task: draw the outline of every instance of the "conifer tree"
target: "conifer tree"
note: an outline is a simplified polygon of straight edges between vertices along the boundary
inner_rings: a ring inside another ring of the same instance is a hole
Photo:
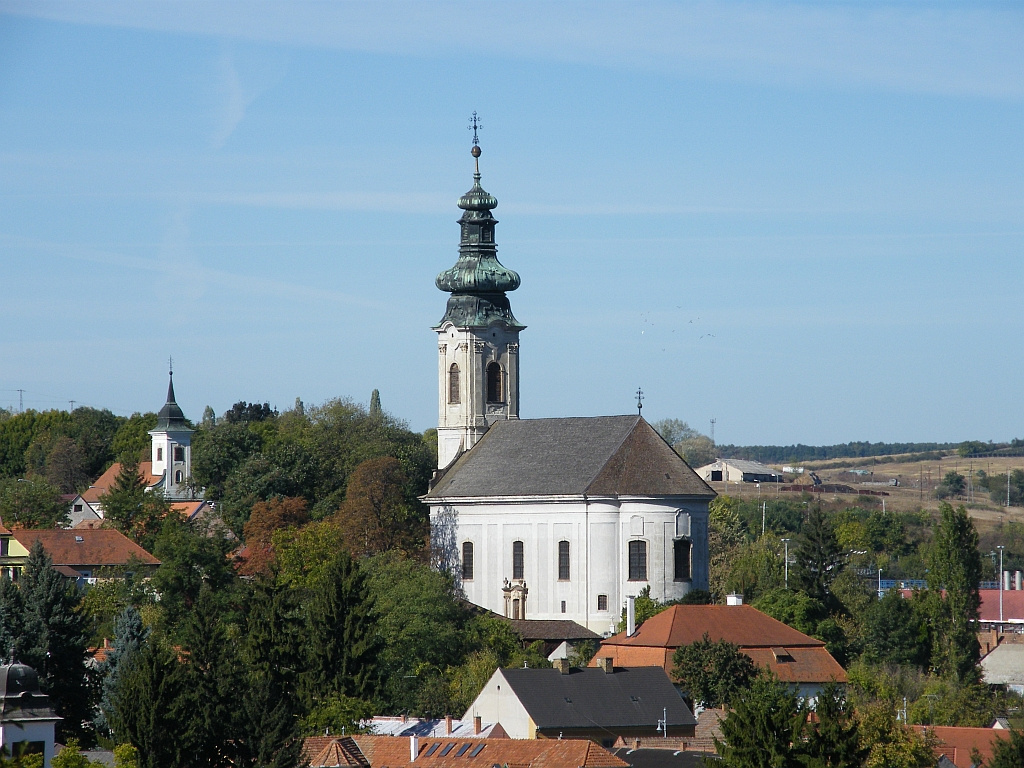
[[[145,483],[139,473],[139,463],[137,458],[128,454],[122,460],[118,473],[112,486],[100,498],[105,520],[109,520],[118,530],[127,535],[133,530],[135,523],[141,512],[145,493]]]
[[[756,674],[756,669],[750,657],[740,651],[738,646],[724,640],[712,641],[706,631],[701,640],[679,648],[674,655],[673,679],[682,685],[694,702],[706,707],[720,707],[731,703],[735,697],[745,691]]]
[[[862,768],[871,749],[862,745],[858,724],[840,687],[834,683],[827,683],[817,698],[815,709],[817,724],[807,727],[806,739],[800,750],[804,768]]]
[[[109,722],[118,741],[127,741],[139,751],[139,768],[184,768],[191,765],[191,757],[183,752],[184,743],[181,737],[182,723],[189,717],[182,704],[185,681],[181,665],[174,650],[151,637],[120,674],[113,696],[113,712]]]
[[[379,643],[372,615],[372,601],[363,575],[358,566],[345,551],[337,553],[327,568],[324,580],[317,592],[309,597],[306,634],[307,686],[307,702],[335,693],[368,700],[376,696],[379,686],[377,660]]]
[[[961,506],[955,508],[944,502],[940,508],[940,518],[928,560],[929,569],[927,575],[932,610],[933,666],[938,673],[958,683],[973,683],[979,680],[978,662],[980,658],[980,649],[975,630],[980,608],[979,584],[982,571],[981,558],[978,549],[978,534],[965,508]]]
[[[87,618],[77,610],[81,597],[74,584],[69,583],[52,568],[52,562],[37,539],[32,547],[20,584],[24,608],[22,661],[35,669],[39,675],[41,689],[49,695],[56,711],[63,719],[58,726],[58,738],[83,735],[84,723],[91,723],[93,696],[85,665],[88,646]]]
[[[815,506],[809,510],[807,519],[803,526],[799,545],[795,554],[795,566],[790,577],[803,592],[827,605],[832,601],[830,590],[832,583],[842,570],[843,558],[832,523],[820,506]]]
[[[806,715],[798,703],[795,695],[773,676],[762,674],[755,679],[746,695],[738,699],[733,709],[721,725],[723,739],[716,741],[716,748],[726,768],[797,768],[801,765],[795,745],[800,739]]]
[[[18,659],[22,653],[24,613],[22,597],[19,589],[6,574],[0,577],[0,658],[7,660]]]
[[[1024,765],[1024,733],[1017,729],[1011,729],[1007,739],[996,739],[992,759],[988,764],[988,768],[1019,768]]]
[[[97,727],[109,731],[109,717],[113,710],[114,695],[122,674],[144,645],[150,634],[150,629],[144,625],[139,610],[130,604],[115,619],[115,635],[113,641],[113,648],[108,651],[105,659],[98,669],[102,679],[101,686],[102,692],[100,706],[96,719]]]

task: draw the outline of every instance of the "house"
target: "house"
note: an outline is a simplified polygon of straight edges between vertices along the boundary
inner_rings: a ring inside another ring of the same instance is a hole
[[[993,756],[996,739],[1009,739],[1009,731],[992,728],[981,728],[913,725],[917,732],[930,734],[937,742],[933,749],[940,766],[943,759],[956,768],[977,768],[973,755],[981,756],[983,764],[988,764]]]
[[[650,586],[652,596],[663,601],[680,598],[692,589],[707,589],[707,510],[714,493],[639,415],[525,420],[520,418],[520,333],[526,328],[513,315],[507,293],[520,287],[520,275],[498,262],[493,213],[498,201],[480,186],[480,147],[474,143],[475,170],[472,188],[459,199],[461,233],[457,263],[437,276],[436,287],[450,294],[443,317],[432,329],[437,333],[438,387],[438,470],[424,501],[431,509],[432,544],[473,603],[514,619],[568,619],[601,633],[616,619],[625,597]]]
[[[161,563],[154,556],[118,531],[111,529],[78,529],[15,530],[11,536],[26,552],[23,559],[15,565],[20,569],[27,560],[29,551],[36,541],[40,541],[44,549],[52,560],[55,568],[69,569],[65,574],[77,578],[80,584],[102,578],[103,569],[132,567],[134,575],[142,577],[150,576]]]
[[[674,667],[673,656],[678,648],[701,640],[705,632],[712,641],[724,640],[736,645],[760,667],[768,668],[782,681],[792,686],[802,698],[814,699],[826,682],[833,681],[845,684],[847,677],[845,671],[826,650],[824,642],[809,636],[749,606],[742,605],[674,605],[644,622],[631,634],[624,632],[604,640],[590,664],[597,665],[605,658],[621,666],[658,665],[670,675]]]
[[[697,721],[663,670],[658,667],[614,667],[609,663],[599,668],[575,669],[562,659],[552,669],[497,669],[464,715],[463,720],[478,716],[485,720],[499,722],[512,739],[586,738],[610,747],[618,737],[626,739],[656,735],[667,732],[669,737],[693,737]]]
[[[29,552],[14,536],[10,530],[3,526],[0,520],[0,575],[5,576],[13,581],[17,578],[22,566],[27,560]]]
[[[576,739],[519,740],[454,737],[433,738],[356,735],[351,738],[372,768],[406,768],[411,764],[424,768],[491,768],[495,765],[517,768],[629,768],[625,762],[588,740]],[[318,740],[307,739],[307,753],[320,744]],[[360,768],[356,763],[346,762],[340,764]]]
[[[0,748],[12,751],[24,747],[27,753],[43,755],[43,768],[49,768],[54,754],[55,725],[61,718],[55,714],[46,695],[41,692],[36,671],[26,665],[15,663],[0,665]]]
[[[1024,624],[1024,590],[1010,589],[979,589],[980,602],[979,615],[979,620],[982,625],[989,627],[1003,626],[1007,629],[1021,629]]]
[[[525,646],[537,642],[541,642],[541,653],[550,660],[557,658],[567,658],[569,653],[583,643],[590,642],[595,648],[602,636],[573,621],[563,620],[506,619],[513,630],[522,640]]]
[[[446,736],[484,738],[508,738],[507,734],[499,723],[483,723],[480,717],[475,717],[472,721],[455,719],[450,716],[440,719],[419,718],[402,715],[403,716],[376,716],[369,720],[361,721],[361,726],[367,729],[371,734],[397,736],[439,737]]]
[[[121,470],[121,463],[115,462],[84,491],[72,500],[69,513],[72,521],[88,520],[93,515],[103,519],[102,498],[114,485]],[[151,491],[159,487],[162,481],[162,476],[154,475],[152,469],[152,462],[139,462],[138,473],[147,491]]]
[[[324,736],[322,737],[311,737],[304,740],[302,753],[302,757],[309,768],[370,768],[370,764],[351,736]]]
[[[982,679],[988,685],[1000,685],[1011,691],[1020,695],[1024,695],[1024,643],[1017,643],[1003,642],[995,647],[981,659]]]
[[[625,762],[632,768],[708,768],[703,753],[669,748],[623,746],[610,749],[611,753]]]
[[[716,482],[779,483],[786,482],[782,473],[756,461],[733,459],[719,459],[714,462],[696,469],[697,474],[704,480],[708,482]]]

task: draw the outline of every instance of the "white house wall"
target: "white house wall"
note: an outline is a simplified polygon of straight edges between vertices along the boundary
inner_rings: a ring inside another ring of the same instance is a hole
[[[481,717],[482,722],[500,723],[511,739],[535,739],[535,728],[525,708],[516,696],[499,669],[492,676],[463,716],[462,720],[469,720],[476,716]]]
[[[526,617],[530,619],[571,619],[597,632],[606,632],[618,618],[627,597],[650,585],[652,597],[662,601],[678,599],[693,589],[708,589],[707,501],[656,499],[584,499],[576,498],[522,500],[514,498],[471,501],[448,499],[458,516],[457,541],[460,558],[464,541],[474,543],[474,578],[462,581],[468,600],[502,615],[505,610],[502,588],[505,579],[512,580],[512,544],[519,539],[524,545],[524,580],[528,589]],[[680,526],[691,541],[691,581],[675,581],[673,547]],[[628,541],[639,538],[647,542],[648,564],[647,581],[629,581]],[[570,542],[570,580],[558,580],[558,541]],[[598,595],[607,595],[607,610],[598,611]],[[431,511],[435,515],[441,508],[438,503]],[[676,520],[682,510],[682,524]]]

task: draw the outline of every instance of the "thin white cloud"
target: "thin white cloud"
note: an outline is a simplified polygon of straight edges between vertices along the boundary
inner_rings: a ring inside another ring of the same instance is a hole
[[[0,0],[0,12],[80,24],[136,28],[275,43],[413,56],[496,55],[512,58],[571,61],[608,67],[650,70],[676,77],[698,76],[764,83],[824,87],[876,87],[904,91],[1018,99],[1024,96],[1024,10],[1018,6],[944,3],[890,4],[886,3],[826,4],[779,2],[622,3],[334,2],[256,0],[243,4],[213,0],[99,0],[91,2],[64,0]]]

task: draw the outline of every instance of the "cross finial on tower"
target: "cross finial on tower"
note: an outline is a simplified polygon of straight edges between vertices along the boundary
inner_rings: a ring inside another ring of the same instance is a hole
[[[169,366],[169,375],[173,375],[173,357],[169,356],[168,362]]]
[[[637,400],[638,415],[641,415],[643,405],[642,404],[643,398],[644,400],[642,389],[639,387],[636,394]]]
[[[473,145],[478,146],[479,142],[477,133],[479,129],[482,129],[482,125],[476,111],[474,111],[470,119],[470,124],[467,128],[473,131]]]

